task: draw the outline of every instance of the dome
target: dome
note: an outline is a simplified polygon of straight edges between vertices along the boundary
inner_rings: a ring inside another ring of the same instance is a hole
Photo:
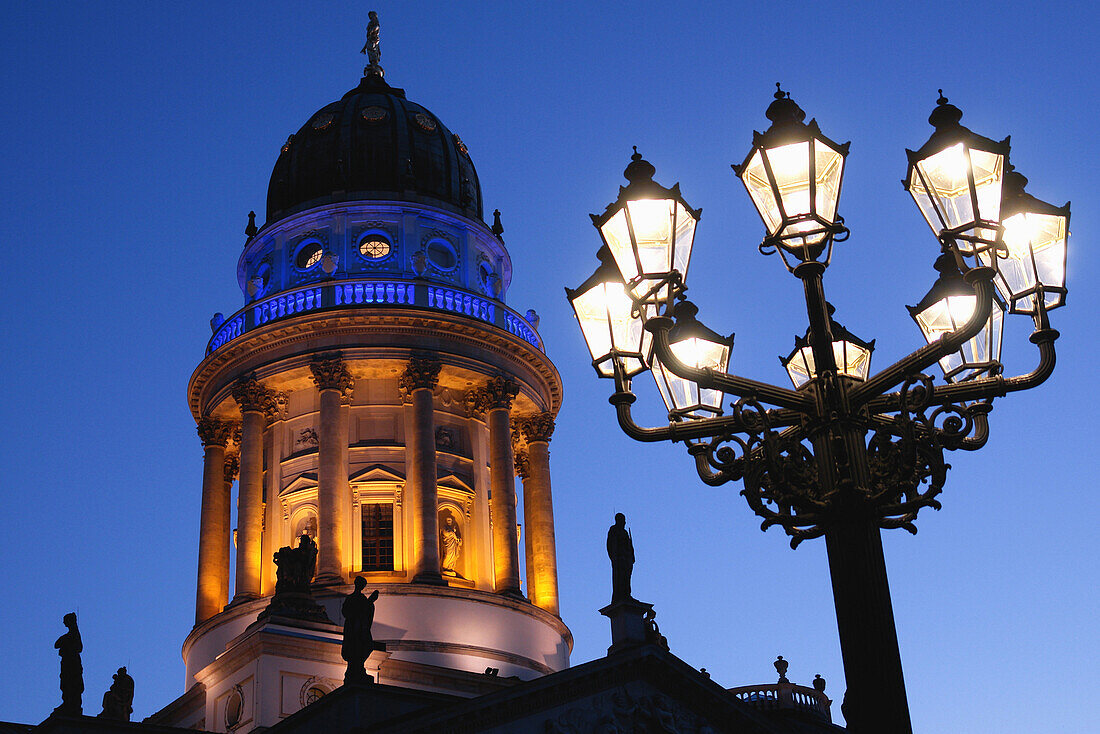
[[[327,203],[371,199],[396,200],[428,204],[480,220],[482,216],[482,197],[477,175],[465,144],[427,109],[406,99],[404,90],[391,87],[378,74],[369,74],[339,100],[319,109],[283,146],[271,176],[267,201],[267,224],[271,224],[295,212]]]

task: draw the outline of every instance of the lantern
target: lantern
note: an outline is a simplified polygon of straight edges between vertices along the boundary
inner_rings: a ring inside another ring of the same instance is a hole
[[[593,359],[593,365],[600,377],[615,377],[616,361],[625,378],[646,370],[651,350],[652,335],[643,329],[642,319],[635,315],[633,302],[627,293],[625,284],[609,250],[605,245],[597,254],[601,264],[593,274],[576,289],[565,289]]]
[[[995,281],[998,290],[1008,303],[1012,313],[1034,314],[1038,313],[1038,296],[1041,291],[1045,311],[1064,305],[1067,290],[1065,286],[1069,203],[1060,208],[1046,203],[1023,191],[1028,179],[1010,168],[1005,176],[1004,199],[1001,209],[1004,248],[995,260],[989,251],[978,254],[982,264],[995,266],[998,272]]]
[[[874,342],[865,342],[851,333],[831,317],[835,310],[832,304],[828,304],[831,331],[833,337],[832,348],[838,374],[861,382],[867,378]],[[811,343],[811,333],[808,328],[805,336],[795,338],[795,348],[788,357],[780,359],[795,387],[799,388],[817,377],[817,373]]]
[[[903,182],[926,220],[941,242],[955,245],[964,258],[972,258],[985,251],[999,249],[999,228],[1004,166],[1009,150],[1009,139],[997,142],[974,133],[959,123],[963,113],[945,98],[940,90],[937,106],[927,120],[936,128],[929,140],[917,151],[906,150],[909,164],[906,178]],[[971,259],[971,266],[979,264]]]
[[[953,333],[968,322],[977,306],[977,299],[974,289],[962,276],[953,254],[944,252],[936,261],[935,268],[941,275],[918,305],[907,308],[930,345],[946,334]],[[1004,308],[995,298],[989,319],[978,333],[961,346],[959,350],[940,359],[940,364],[947,382],[962,381],[999,372]]]
[[[709,368],[722,372],[728,371],[733,336],[726,338],[709,329],[695,318],[699,309],[689,301],[681,301],[675,305],[673,312],[676,322],[669,332],[668,336],[672,353],[681,362],[693,368]],[[697,383],[677,376],[656,358],[653,358],[653,375],[671,418],[701,418],[721,414],[723,392],[712,389],[701,389]]]
[[[693,210],[682,198],[678,184],[668,189],[651,180],[656,169],[639,155],[635,146],[631,161],[623,173],[630,183],[621,189],[617,201],[610,204],[602,215],[590,215],[618,266],[630,297],[639,303],[656,306],[670,301],[686,278],[695,229],[702,209]]]
[[[777,246],[786,264],[788,253],[801,262],[816,261],[824,252],[827,263],[833,236],[846,231],[837,212],[845,157],[850,143],[838,144],[823,136],[815,120],[803,124],[805,113],[777,85],[777,91],[765,114],[773,125],[764,133],[754,132],[753,147],[742,166],[732,166],[745,185],[755,206],[767,229],[767,235],[761,249]]]

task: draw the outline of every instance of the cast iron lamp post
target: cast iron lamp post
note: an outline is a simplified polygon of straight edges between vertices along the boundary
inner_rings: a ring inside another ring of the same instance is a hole
[[[943,451],[980,449],[986,442],[992,399],[1041,384],[1054,371],[1056,331],[1049,327],[1048,311],[1064,304],[1069,205],[1054,208],[1023,192],[1025,180],[1008,163],[1009,144],[978,136],[958,123],[962,113],[941,96],[929,120],[936,132],[918,151],[908,151],[909,169],[904,183],[940,243],[936,284],[911,312],[928,343],[877,374],[869,375],[873,342],[863,341],[835,323],[821,281],[835,244],[849,235],[837,210],[847,146],[830,141],[787,94],[778,90],[766,113],[772,127],[755,136],[745,163],[734,166],[767,228],[760,252],[779,255],[789,271],[802,282],[810,327],[784,362],[795,390],[727,373],[731,343],[696,320],[697,308],[683,298],[698,211],[687,205],[677,187],[665,188],[651,180],[656,170],[636,152],[624,174],[630,182],[602,215],[592,217],[603,241],[600,268],[580,288],[567,290],[599,375],[616,381],[611,401],[623,431],[636,440],[685,442],[702,482],[712,486],[740,480],[743,495],[766,529],[777,524],[790,536],[792,548],[807,539],[825,536],[847,687],[844,714],[851,732],[911,732],[911,727],[879,529],[916,530],[914,522],[921,507],[935,507],[948,470]],[[1033,317],[1040,364],[1029,374],[1005,378],[1000,363],[1001,323],[1006,310]],[[651,369],[669,412],[668,426],[641,427],[632,418],[632,377]],[[938,362],[945,373],[942,385],[923,372]],[[723,414],[724,395],[734,398]]]

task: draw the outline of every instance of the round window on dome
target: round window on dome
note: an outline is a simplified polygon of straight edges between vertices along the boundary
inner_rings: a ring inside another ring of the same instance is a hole
[[[224,716],[225,724],[227,729],[232,729],[240,723],[243,712],[243,696],[238,686],[229,695],[226,701]]]
[[[381,260],[386,258],[391,254],[392,248],[391,244],[388,238],[378,233],[367,233],[360,238],[358,247],[361,256],[368,260],[375,261]]]
[[[430,262],[436,269],[446,272],[454,270],[458,263],[458,258],[454,248],[449,242],[439,239],[435,239],[430,242],[427,247],[427,256]]]
[[[314,267],[321,261],[323,254],[323,246],[318,240],[310,240],[300,245],[294,258],[295,266],[300,270],[308,270]]]

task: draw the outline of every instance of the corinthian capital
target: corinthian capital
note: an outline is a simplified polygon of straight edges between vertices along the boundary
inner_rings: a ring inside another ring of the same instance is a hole
[[[197,432],[204,447],[211,446],[226,446],[232,435],[234,424],[230,422],[207,417],[203,417],[198,421],[197,428]]]
[[[242,413],[247,412],[258,412],[269,414],[275,410],[275,394],[256,379],[254,375],[248,375],[241,378],[233,385],[231,392]]]
[[[354,386],[354,381],[345,363],[339,354],[327,354],[314,359],[309,365],[314,382],[319,390],[327,390],[331,389],[339,391],[343,396],[349,396]]]
[[[233,483],[239,472],[239,454],[235,452],[226,454],[223,469],[223,478],[226,483]]]
[[[510,409],[513,401],[518,394],[519,390],[518,384],[504,376],[490,378],[485,387],[476,390],[477,410],[481,412],[496,409]]]
[[[441,364],[438,360],[428,357],[411,357],[398,382],[399,389],[409,394],[418,389],[434,389],[438,382]]]
[[[527,451],[525,449],[514,452],[514,466],[516,475],[522,479],[526,480],[530,474],[530,463]]]
[[[530,416],[525,416],[517,421],[519,427],[528,443],[539,442],[549,442],[555,427],[555,422],[552,414],[547,411]]]

